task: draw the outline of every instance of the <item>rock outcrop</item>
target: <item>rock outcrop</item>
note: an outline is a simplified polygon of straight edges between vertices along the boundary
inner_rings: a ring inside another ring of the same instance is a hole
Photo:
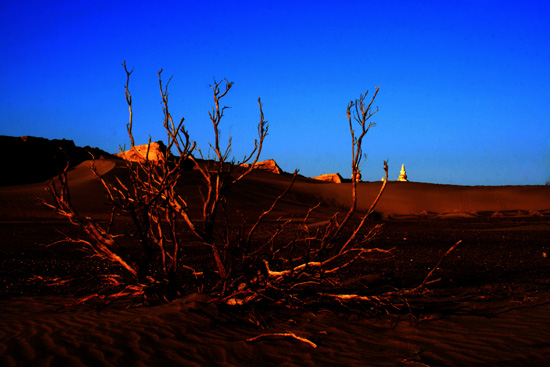
[[[165,160],[166,158],[167,149],[165,145],[161,140],[157,142],[151,142],[149,147],[149,151],[147,152],[148,148],[148,144],[134,146],[134,149],[131,149],[124,152],[116,153],[115,155],[129,161],[142,162],[146,161],[146,156],[149,161],[157,162]]]
[[[255,163],[254,165],[254,169],[255,169],[265,170],[276,174],[280,174],[283,172],[282,171],[275,161],[275,160],[271,159]],[[251,166],[249,165],[251,164],[241,164],[241,166],[246,168]]]
[[[330,174],[323,174],[319,176],[313,177],[314,179],[327,182],[338,183],[342,183],[343,179],[341,175],[338,173],[332,173]]]
[[[85,147],[77,147],[73,140],[57,139],[50,140],[45,138],[29,136],[16,137],[8,136],[0,136],[0,154],[2,161],[2,173],[0,176],[0,186],[26,184],[41,182],[45,181],[59,174],[65,167],[69,160],[69,167],[73,167],[93,157],[94,159],[109,158],[113,156],[97,148]]]

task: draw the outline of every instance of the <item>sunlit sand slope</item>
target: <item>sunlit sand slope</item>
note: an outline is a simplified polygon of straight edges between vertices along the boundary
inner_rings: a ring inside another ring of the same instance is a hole
[[[501,213],[536,214],[550,210],[550,186],[466,186],[444,185],[410,182],[389,182],[385,191],[376,208],[377,212],[390,216],[425,215],[445,215],[449,216],[488,215]],[[274,212],[283,215],[303,215],[311,206],[322,203],[317,215],[325,216],[336,211],[346,211],[351,201],[351,183],[338,184],[321,182],[303,177],[299,177],[291,190],[279,204]],[[291,180],[292,175],[279,175],[268,172],[256,171],[229,190],[230,205],[243,211],[258,212],[268,209],[272,202],[285,188]],[[44,218],[56,218],[51,212],[37,205],[37,197],[48,200],[49,196],[45,190],[46,182],[37,184],[0,187],[0,220],[28,219],[33,217]],[[86,161],[68,172],[72,199],[76,207],[89,215],[106,215],[109,210],[103,187],[90,168],[90,161]],[[188,199],[192,208],[198,211],[200,207],[199,188],[202,182],[198,171],[187,171],[179,187],[181,194]],[[358,186],[358,211],[367,211],[382,185],[381,182],[360,182]],[[125,176],[125,169],[121,161],[107,159],[94,161],[99,173],[108,179]]]

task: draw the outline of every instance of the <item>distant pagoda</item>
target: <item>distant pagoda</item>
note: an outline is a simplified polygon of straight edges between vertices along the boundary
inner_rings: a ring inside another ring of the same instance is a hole
[[[398,181],[407,182],[408,182],[404,164],[402,166],[398,180]]]

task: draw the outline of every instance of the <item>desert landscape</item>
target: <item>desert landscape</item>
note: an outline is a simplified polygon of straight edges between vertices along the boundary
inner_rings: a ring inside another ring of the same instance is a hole
[[[367,246],[391,251],[353,264],[353,284],[334,284],[333,293],[341,288],[375,296],[391,290],[411,290],[419,286],[431,271],[430,283],[420,292],[403,293],[399,301],[385,305],[359,302],[317,303],[309,307],[293,307],[275,302],[235,306],[214,300],[210,294],[195,291],[161,304],[137,304],[123,297],[110,300],[106,298],[79,303],[84,298],[101,290],[99,278],[110,265],[90,256],[79,246],[61,241],[68,235],[85,236],[70,222],[39,203],[39,198],[51,202],[43,175],[32,178],[33,161],[27,158],[3,170],[3,177],[22,176],[27,182],[5,182],[0,189],[0,280],[0,364],[7,366],[85,366],[152,365],[287,366],[469,366],[473,365],[542,366],[550,362],[550,296],[550,241],[550,186],[462,186],[390,181],[361,233],[381,224],[380,230]],[[283,217],[300,222],[312,207],[319,205],[307,221],[312,228],[328,222],[335,212],[344,212],[350,204],[351,182],[331,183],[297,175],[295,183],[266,219],[267,232]],[[265,211],[288,185],[294,175],[282,172],[276,173],[258,167],[227,192],[228,201],[244,217],[253,218]],[[111,210],[103,186],[90,167],[93,162],[81,154],[68,171],[72,202],[81,215],[107,223]],[[94,164],[99,175],[107,180],[124,175],[125,160],[97,150]],[[382,182],[358,182],[357,216],[367,211],[381,187]],[[192,169],[183,174],[178,189],[192,191],[201,177]],[[116,219],[123,237],[130,222],[122,215]],[[184,250],[191,255],[198,249],[190,244]],[[287,237],[298,236],[298,230],[290,228]],[[198,196],[189,200],[190,207],[200,200]],[[459,245],[446,255],[447,250],[460,241]]]
[[[322,1],[5,1],[0,2],[0,261],[0,366],[550,366],[550,46],[550,1]]]

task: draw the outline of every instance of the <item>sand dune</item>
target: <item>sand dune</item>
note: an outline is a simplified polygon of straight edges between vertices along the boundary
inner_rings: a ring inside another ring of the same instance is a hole
[[[38,199],[51,200],[50,196],[46,190],[49,181],[23,185],[0,187],[0,220],[31,220],[39,218],[46,219],[60,219],[52,211],[39,205]],[[72,197],[76,206],[82,208],[89,215],[104,215],[106,211],[106,206],[107,202],[104,192],[104,188],[94,175],[90,167],[91,161],[85,161],[69,171],[68,176],[70,187]],[[98,173],[102,174],[106,174],[117,167],[117,160],[96,160],[95,163]]]
[[[383,214],[392,216],[442,214],[449,215],[475,215],[491,213],[518,212],[525,214],[550,210],[550,186],[463,186],[394,181],[388,183],[386,190],[375,210]],[[293,210],[297,213],[307,212],[308,208],[320,202],[331,214],[335,210],[346,210],[351,200],[351,183],[327,183],[300,177],[280,205],[279,212],[290,214]],[[252,209],[263,210],[276,197],[282,192],[291,179],[291,175],[280,175],[263,171],[256,171],[241,184],[232,189],[229,195],[240,206],[248,205]],[[52,215],[34,204],[36,198],[49,199],[44,190],[46,182],[27,185],[0,187],[0,207],[5,209],[0,212],[0,219],[40,216],[50,217]],[[82,163],[69,172],[71,192],[76,206],[89,213],[99,215],[105,211],[106,202],[103,188],[90,169],[90,160]],[[381,182],[361,182],[358,186],[358,211],[367,210],[381,187]],[[120,161],[107,159],[94,161],[101,175],[120,174],[124,170]],[[198,172],[189,172],[181,187],[192,192],[190,199],[196,206],[200,205],[196,192],[200,179]]]
[[[485,365],[529,366],[546,365],[550,360],[550,298],[545,294],[535,292],[520,299],[487,297],[482,293],[460,304],[458,297],[465,290],[457,287],[456,302],[461,305],[460,312],[417,314],[413,322],[403,321],[395,325],[393,318],[372,319],[324,311],[313,313],[282,312],[264,330],[224,310],[220,310],[203,295],[192,295],[163,306],[123,309],[115,305],[100,309],[89,306],[61,307],[73,300],[70,295],[50,296],[0,297],[0,366],[169,366],[174,365],[197,366],[458,366]],[[403,244],[403,248],[412,250],[409,244],[419,221],[427,221],[417,243],[425,243],[429,251],[469,231],[477,231],[465,245],[488,252],[498,251],[497,264],[512,256],[517,256],[516,269],[532,268],[537,271],[526,280],[545,290],[550,282],[550,267],[543,256],[548,250],[550,187],[536,186],[470,187],[409,182],[389,182],[385,193],[376,209],[393,231],[384,236],[385,240]],[[18,228],[34,229],[24,238],[16,235],[2,238],[2,254],[25,264],[25,252],[32,252],[36,243],[43,243],[42,235],[51,236],[62,220],[36,202],[37,198],[49,199],[43,182],[27,185],[0,187],[0,221],[4,233],[16,233]],[[350,183],[325,183],[299,176],[294,187],[278,206],[274,215],[299,218],[314,204],[323,204],[311,217],[321,223],[337,210],[346,210],[350,200]],[[291,177],[258,170],[229,192],[230,199],[250,217],[265,210],[290,181]],[[108,209],[103,187],[90,171],[87,161],[68,172],[74,204],[83,214],[107,219]],[[381,182],[364,182],[359,185],[359,210],[366,210],[380,188]],[[190,172],[179,188],[189,195],[191,204],[198,208],[197,184],[201,181],[197,172]],[[107,177],[124,173],[119,160],[96,160],[98,171]],[[265,334],[288,332],[309,339],[317,348],[293,338],[270,336],[251,342],[246,340]],[[536,218],[535,220],[487,222],[494,215]],[[469,224],[452,218],[474,218],[473,226],[453,231],[451,227]],[[456,263],[468,265],[469,252],[459,251]],[[494,244],[485,251],[483,242],[479,238],[494,238]],[[405,253],[401,267],[416,265]],[[55,249],[38,256],[52,256],[51,264],[56,264]],[[517,295],[525,285],[511,282]],[[480,286],[475,283],[465,291],[480,292]],[[432,224],[443,228],[429,232]],[[485,218],[483,223],[475,225],[478,218]],[[399,233],[401,224],[409,226]],[[429,254],[426,263],[434,261]]]

